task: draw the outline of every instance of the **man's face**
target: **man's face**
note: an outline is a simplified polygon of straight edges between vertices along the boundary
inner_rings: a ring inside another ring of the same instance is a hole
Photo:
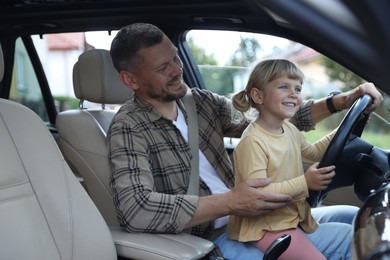
[[[160,44],[150,47],[140,49],[139,53],[140,61],[138,62],[139,66],[138,70],[133,74],[137,87],[135,90],[138,97],[150,103],[161,102],[169,102],[174,101],[183,97],[187,91],[187,87],[183,80],[183,65],[177,53],[177,49],[171,42],[168,37],[164,36],[163,40]]]

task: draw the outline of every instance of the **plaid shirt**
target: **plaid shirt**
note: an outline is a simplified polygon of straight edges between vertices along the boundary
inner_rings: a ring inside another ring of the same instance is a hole
[[[149,105],[139,99],[135,98],[122,105],[112,122],[107,137],[107,142],[111,172],[111,185],[119,222],[128,232],[169,233],[177,233],[183,231],[186,225],[194,215],[198,201],[198,196],[186,195],[190,174],[190,163],[191,155],[189,146],[171,120],[166,118],[157,112]],[[199,134],[199,147],[229,189],[234,186],[234,176],[232,164],[224,146],[223,137],[239,137],[248,124],[248,120],[232,120],[231,102],[226,98],[201,89],[192,89],[198,114]],[[205,237],[213,230],[213,221],[194,227],[187,231],[195,235]],[[311,129],[310,112],[311,101],[302,107],[300,117],[296,121],[303,122]],[[199,196],[211,195],[211,191],[203,180],[200,179]],[[183,103],[178,101],[178,107],[182,110],[187,122],[187,116]]]

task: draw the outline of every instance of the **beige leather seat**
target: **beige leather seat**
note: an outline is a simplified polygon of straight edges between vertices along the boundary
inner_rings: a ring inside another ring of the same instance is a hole
[[[115,110],[109,109],[107,105],[116,104],[121,104],[132,97],[132,91],[121,83],[118,74],[113,68],[111,58],[108,51],[104,50],[91,50],[80,55],[79,59],[74,66],[73,71],[73,82],[75,95],[80,101],[80,108],[59,113],[56,120],[56,124],[60,135],[60,147],[65,157],[68,162],[84,180],[86,186],[89,194],[103,216],[109,226],[118,226],[115,209],[110,191],[109,180],[109,173],[110,171],[107,156],[106,139],[106,133],[109,127],[111,121],[116,112]],[[102,107],[88,109],[84,108],[85,101],[102,104]]]
[[[1,167],[0,182],[0,259],[37,259],[41,260],[70,259],[78,260],[95,259],[118,259],[110,231],[99,212],[66,163],[54,139],[41,119],[31,110],[17,103],[8,100],[0,99],[0,163]],[[0,45],[0,82],[2,79],[4,67]]]
[[[115,209],[110,190],[109,181],[110,171],[107,156],[106,135],[110,122],[117,111],[103,107],[112,104],[121,104],[133,97],[130,89],[125,87],[120,80],[117,72],[113,66],[109,51],[98,49],[93,49],[80,55],[79,59],[74,66],[73,73],[74,90],[76,97],[80,99],[81,105],[85,101],[104,104],[102,108],[94,109],[86,109],[81,106],[79,109],[65,111],[58,114],[56,123],[60,136],[60,146],[65,158],[74,168],[80,176],[84,179],[87,191],[111,229],[117,249],[118,255],[139,259],[196,259],[202,257],[214,247],[212,242],[185,233],[176,235],[160,234],[130,234],[123,230],[118,223]]]

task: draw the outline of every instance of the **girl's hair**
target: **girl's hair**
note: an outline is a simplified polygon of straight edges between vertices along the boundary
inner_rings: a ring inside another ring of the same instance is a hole
[[[252,89],[257,88],[260,90],[265,91],[267,84],[276,79],[283,76],[286,76],[291,79],[298,80],[302,83],[304,79],[304,75],[302,71],[292,62],[288,60],[282,59],[270,59],[259,62],[254,68],[251,73],[247,84],[245,89],[237,93],[232,96],[232,102],[234,107],[239,111],[243,113],[247,111],[251,108],[253,103],[252,99],[250,95]]]

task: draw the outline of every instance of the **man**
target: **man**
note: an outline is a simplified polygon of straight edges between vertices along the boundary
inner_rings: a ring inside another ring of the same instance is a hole
[[[182,64],[176,48],[163,32],[151,24],[137,23],[122,28],[113,41],[110,51],[114,65],[118,72],[123,83],[134,91],[134,98],[123,105],[113,120],[107,136],[107,141],[112,178],[111,185],[120,223],[128,232],[161,232],[176,233],[186,230],[192,234],[209,238],[215,228],[224,228],[228,215],[258,216],[287,205],[291,199],[288,195],[270,193],[257,189],[270,184],[270,179],[253,179],[233,187],[234,175],[230,159],[224,147],[223,136],[239,137],[247,125],[247,121],[232,121],[230,102],[225,98],[203,90],[196,89],[192,90],[198,113],[200,161],[200,181],[199,196],[186,195],[190,173],[190,149],[187,142],[187,113],[181,100],[188,88],[184,82]],[[325,99],[317,101],[308,101],[297,114],[293,122],[301,129],[308,130],[313,128],[316,123],[330,115]],[[367,83],[351,91],[333,97],[333,106],[338,110],[349,108],[356,99],[364,93],[369,93],[373,98],[373,103],[367,110],[372,111],[382,101],[382,97],[372,84]],[[254,247],[227,239],[224,233],[214,241],[220,246],[226,258],[235,259],[249,259],[262,256]],[[319,243],[316,246],[324,250],[331,244],[333,239],[350,239],[350,225],[339,223],[341,228],[332,231],[328,238],[311,238]],[[357,209],[353,207],[345,207],[346,213],[328,219],[350,222]],[[327,214],[333,214],[331,206]]]

